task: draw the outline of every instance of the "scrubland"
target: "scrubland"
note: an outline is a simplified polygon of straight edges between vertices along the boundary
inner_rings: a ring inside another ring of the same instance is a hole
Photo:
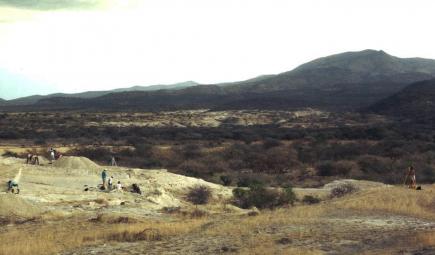
[[[435,246],[435,134],[431,128],[398,123],[380,116],[349,113],[330,113],[307,109],[291,112],[245,111],[194,111],[139,113],[9,113],[0,115],[0,152],[0,181],[4,183],[15,176],[22,168],[21,193],[17,196],[0,191],[0,254],[279,254],[434,254]],[[129,188],[135,182],[142,190],[142,195],[125,192],[105,192],[98,189],[103,168]],[[423,190],[411,190],[404,186],[404,170],[412,164],[417,170],[417,181]],[[211,191],[211,198],[204,204],[193,204],[196,200],[189,197],[189,190],[204,185]],[[48,147],[54,147],[67,157],[50,165],[46,158]],[[333,187],[349,182],[356,188],[341,196],[332,195]],[[40,155],[41,166],[26,165],[23,158],[30,152]],[[111,155],[117,159],[119,167],[107,167]],[[286,189],[293,191],[295,196],[281,196]]]

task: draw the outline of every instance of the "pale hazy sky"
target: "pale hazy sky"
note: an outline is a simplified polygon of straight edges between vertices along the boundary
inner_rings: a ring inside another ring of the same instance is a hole
[[[192,80],[202,83],[214,83],[247,79],[263,74],[277,73],[290,70],[298,65],[318,57],[346,51],[369,49],[383,50],[398,57],[416,57],[435,58],[435,1],[427,0],[199,0],[0,0],[0,98],[12,98],[32,94],[45,94],[55,92],[77,92],[89,90],[101,90],[138,85],[164,84]]]

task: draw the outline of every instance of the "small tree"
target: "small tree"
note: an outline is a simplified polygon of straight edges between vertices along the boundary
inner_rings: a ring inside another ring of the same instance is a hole
[[[221,177],[220,175],[220,180],[221,180],[224,186],[230,186],[232,182],[232,178],[230,176],[226,175],[222,175]]]
[[[280,198],[278,202],[278,205],[282,205],[289,204],[293,206],[295,201],[296,201],[296,195],[293,190],[291,186],[288,186],[284,188],[280,196]]]
[[[211,196],[211,192],[209,188],[207,186],[201,185],[200,186],[196,186],[190,189],[190,190],[187,195],[187,200],[192,203],[196,205],[208,204],[206,203],[208,203]]]

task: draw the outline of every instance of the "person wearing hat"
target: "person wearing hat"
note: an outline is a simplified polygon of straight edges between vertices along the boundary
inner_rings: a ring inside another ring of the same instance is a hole
[[[104,190],[106,187],[106,183],[107,173],[106,169],[104,169],[101,174],[102,179],[103,183]]]

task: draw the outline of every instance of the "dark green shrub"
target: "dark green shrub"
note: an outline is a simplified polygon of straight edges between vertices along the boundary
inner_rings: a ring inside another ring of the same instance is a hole
[[[303,203],[306,204],[315,204],[320,202],[321,200],[319,198],[309,195],[305,195],[302,200]]]
[[[192,203],[196,205],[198,205],[207,204],[211,196],[211,192],[209,188],[207,186],[201,185],[200,186],[196,186],[190,189],[190,190],[187,195],[187,200]]]
[[[246,209],[251,207],[252,205],[252,203],[250,199],[250,190],[245,189],[241,188],[236,188],[232,191],[234,199],[234,204],[240,207]]]
[[[11,151],[6,150],[8,151],[5,151],[2,155],[2,156],[7,157],[18,157],[20,156],[16,153]]]
[[[226,175],[222,175],[221,177],[220,175],[220,180],[221,180],[224,186],[230,186],[232,182],[232,178],[230,176]]]
[[[286,188],[282,190],[270,189],[265,188],[263,185],[255,185],[247,189],[237,188],[233,190],[234,202],[235,205],[245,209],[249,208],[254,206],[260,209],[273,209],[277,207],[288,205],[293,205],[296,197],[291,187]]]
[[[254,186],[263,185],[262,182],[254,178],[247,176],[243,176],[238,179],[237,186],[240,187],[249,187]]]
[[[296,195],[293,190],[291,186],[288,186],[284,188],[281,193],[280,196],[278,203],[279,207],[281,205],[291,204],[289,205],[294,205],[294,203],[296,200]]]

